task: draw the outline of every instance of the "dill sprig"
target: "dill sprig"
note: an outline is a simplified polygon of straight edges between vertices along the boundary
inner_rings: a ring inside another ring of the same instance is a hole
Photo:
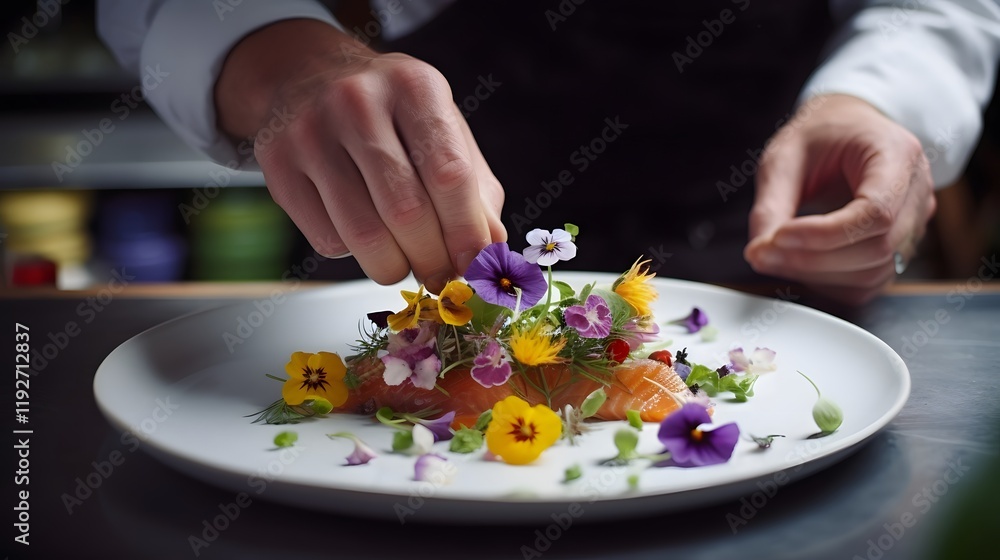
[[[278,400],[259,412],[247,415],[245,417],[257,416],[251,423],[280,424],[296,423],[306,418],[316,415],[316,413],[309,405],[291,406],[286,404],[283,398]]]
[[[367,359],[371,359],[377,357],[378,352],[386,348],[388,344],[388,337],[389,329],[380,327],[371,322],[359,321],[359,331],[361,336],[350,348],[356,353],[346,358],[349,362]]]

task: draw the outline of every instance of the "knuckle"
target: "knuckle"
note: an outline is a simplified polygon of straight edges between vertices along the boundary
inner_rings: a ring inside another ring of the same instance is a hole
[[[390,226],[399,228],[408,229],[415,227],[428,218],[431,204],[426,198],[415,193],[394,196],[387,204],[385,217]]]
[[[429,187],[437,191],[444,193],[451,192],[469,183],[474,171],[472,164],[467,158],[461,155],[456,154],[452,156],[445,156],[443,163],[438,164],[431,173],[429,179]]]
[[[443,75],[435,68],[429,64],[412,58],[394,66],[391,76],[393,81],[402,86],[404,92],[409,92],[416,95],[433,94],[445,94],[450,98],[451,94],[449,84]]]
[[[355,255],[376,254],[391,242],[391,236],[382,224],[366,219],[357,219],[338,226],[338,230],[347,242],[350,249]]]

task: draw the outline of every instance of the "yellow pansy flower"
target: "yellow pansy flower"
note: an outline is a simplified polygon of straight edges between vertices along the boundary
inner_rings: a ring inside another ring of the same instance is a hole
[[[397,332],[408,328],[412,328],[418,325],[419,320],[427,320],[440,321],[436,303],[429,295],[424,294],[424,286],[420,285],[418,292],[412,292],[404,290],[400,292],[402,296],[407,302],[407,307],[399,312],[389,316],[387,320],[389,326],[392,330]]]
[[[637,259],[630,269],[616,280],[612,290],[625,300],[636,312],[640,317],[652,314],[651,304],[658,296],[656,289],[647,282],[654,277],[656,273],[649,273],[647,265],[651,260],[641,261]]]
[[[512,329],[512,333],[509,343],[511,352],[517,361],[527,366],[536,366],[563,362],[564,358],[557,356],[566,344],[566,339],[557,339],[542,331],[541,321],[537,321],[528,331],[523,331],[516,327]]]
[[[469,286],[464,283],[457,281],[449,281],[445,287],[441,292],[438,299],[438,312],[441,319],[446,324],[458,326],[464,325],[472,319],[473,315],[473,311],[464,304],[472,297],[473,292]]]
[[[492,419],[486,431],[485,437],[488,450],[510,464],[526,464],[532,462],[546,449],[555,443],[562,435],[562,422],[556,413],[546,406],[540,404],[532,407],[524,400],[516,396],[509,396],[495,404],[492,410]]]
[[[326,399],[332,407],[343,405],[348,397],[348,390],[343,380],[346,373],[346,366],[338,354],[326,352],[311,353],[301,352],[294,352],[284,369],[289,376],[282,389],[282,396],[286,404],[292,406],[301,405],[304,401],[316,398]]]

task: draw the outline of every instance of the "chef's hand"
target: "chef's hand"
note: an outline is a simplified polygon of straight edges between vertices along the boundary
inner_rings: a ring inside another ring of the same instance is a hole
[[[936,207],[929,164],[916,137],[860,99],[845,95],[830,95],[805,103],[793,119],[775,134],[763,155],[756,179],[756,197],[750,216],[750,241],[744,251],[745,258],[757,272],[802,282],[823,295],[855,305],[869,301],[896,277],[894,253],[900,253],[905,263],[912,256]],[[825,214],[796,216],[803,204],[838,198],[845,205]]]
[[[299,19],[276,22],[245,37],[228,55],[214,91],[219,127],[235,138],[255,136],[254,152],[272,197],[286,211],[318,253],[331,257],[352,253],[368,276],[380,283],[395,283],[412,271],[431,291],[439,291],[447,280],[463,273],[480,249],[495,241],[507,240],[500,218],[504,192],[485,160],[453,100],[450,88],[443,76],[428,64],[402,54],[378,54],[323,22]]]

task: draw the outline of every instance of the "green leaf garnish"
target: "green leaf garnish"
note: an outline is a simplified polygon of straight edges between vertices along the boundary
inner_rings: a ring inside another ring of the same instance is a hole
[[[492,409],[488,409],[482,413],[478,418],[476,423],[473,428],[474,429],[480,431],[485,431],[489,424],[492,419]]]
[[[644,425],[640,415],[640,411],[631,409],[626,411],[626,417],[630,426],[638,430],[642,430]]]
[[[563,229],[571,235],[573,242],[579,234],[579,228],[577,225],[570,223],[565,223]]]
[[[298,439],[297,433],[292,431],[283,431],[275,436],[273,442],[276,447],[280,448],[291,447]]]
[[[810,378],[800,371],[797,372],[813,386],[819,398],[813,408],[812,415],[817,426],[822,430],[820,434],[815,434],[814,437],[823,437],[836,431],[841,425],[843,421],[843,412],[839,406],[831,400],[822,396],[818,387]]]
[[[576,480],[582,477],[582,469],[579,464],[573,464],[573,465],[565,469],[564,478],[563,482],[566,483]]]
[[[458,453],[470,453],[481,448],[484,442],[484,437],[481,431],[464,426],[454,433],[449,445],[449,450]]]
[[[398,431],[394,433],[392,444],[392,451],[397,452],[402,452],[409,449],[413,446],[413,439],[412,432],[408,431]]]
[[[588,418],[594,416],[605,402],[607,399],[607,395],[603,387],[601,387],[589,394],[582,403],[580,410],[583,418]]]

